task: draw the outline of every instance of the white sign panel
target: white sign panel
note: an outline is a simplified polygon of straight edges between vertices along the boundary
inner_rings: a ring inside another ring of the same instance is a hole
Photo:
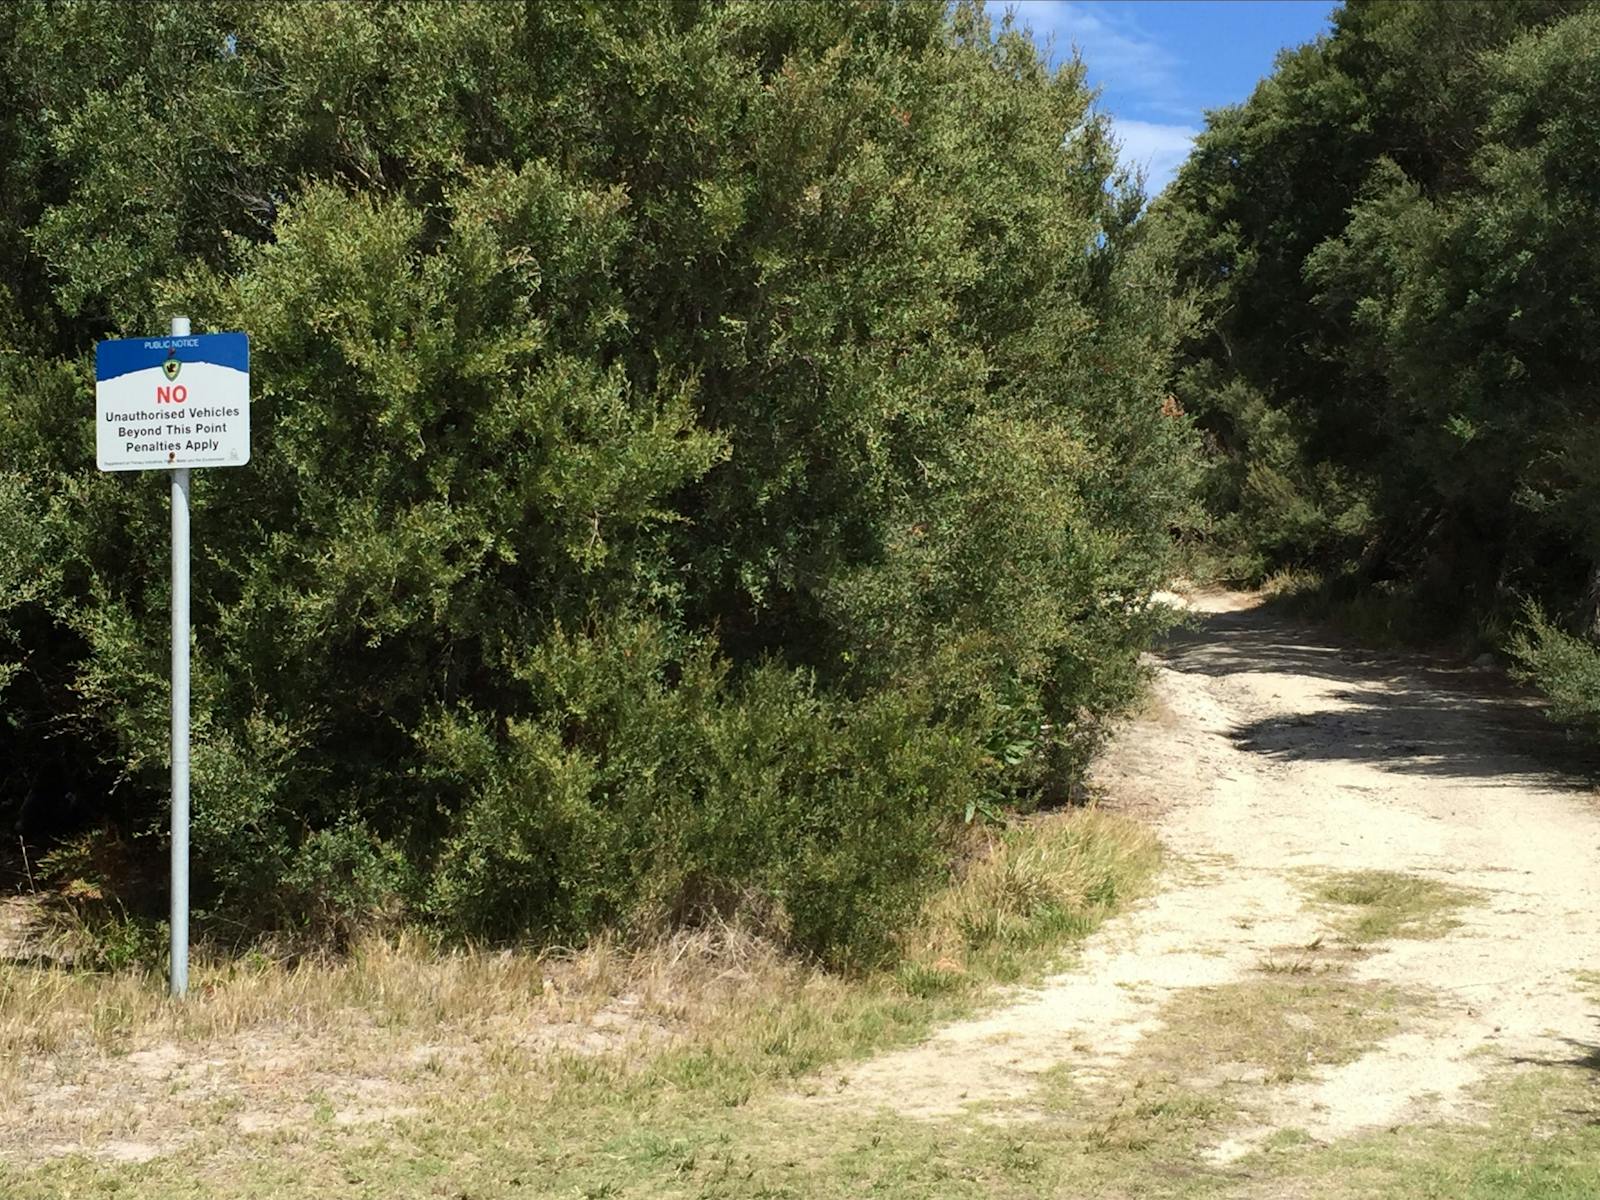
[[[241,466],[250,458],[249,346],[244,332],[200,335],[104,340],[96,346],[97,464],[104,471]]]

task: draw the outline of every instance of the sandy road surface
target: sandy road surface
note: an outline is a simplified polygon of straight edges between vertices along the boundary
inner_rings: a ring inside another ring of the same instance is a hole
[[[1600,1062],[1599,1006],[1575,972],[1600,968],[1600,805],[1562,738],[1490,673],[1353,652],[1304,625],[1255,608],[1250,597],[1215,593],[1193,599],[1199,626],[1176,637],[1161,655],[1152,710],[1124,731],[1099,764],[1100,783],[1120,802],[1151,809],[1174,863],[1160,893],[1100,932],[1073,969],[979,1020],[948,1028],[923,1045],[866,1063],[833,1100],[925,1116],[953,1115],[970,1108],[1003,1119],[1026,1119],[1039,1073],[1062,1066],[1091,1088],[1162,1022],[1162,1007],[1183,989],[1236,982],[1328,931],[1328,913],[1306,902],[1306,880],[1319,871],[1394,870],[1480,891],[1480,901],[1459,913],[1463,925],[1440,939],[1384,942],[1349,965],[1350,977],[1426,993],[1428,1014],[1353,1062],[1277,1088],[1261,1126],[1241,1128],[1206,1152],[1216,1162],[1245,1154],[1276,1128],[1295,1127],[1325,1141],[1370,1128],[1472,1114],[1467,1088],[1486,1074],[1536,1064]]]

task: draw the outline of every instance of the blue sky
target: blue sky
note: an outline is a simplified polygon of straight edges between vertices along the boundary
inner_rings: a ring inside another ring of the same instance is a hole
[[[1145,167],[1150,195],[1164,187],[1187,154],[1192,137],[1204,126],[1204,110],[1246,100],[1260,78],[1269,73],[1278,50],[1310,41],[1327,30],[1334,0],[989,0],[992,17],[1013,9],[1019,26],[1027,26],[1040,46],[1052,43],[1052,61],[1058,63],[1079,47],[1092,85],[1100,89],[1099,108],[1113,118],[1126,161]]]

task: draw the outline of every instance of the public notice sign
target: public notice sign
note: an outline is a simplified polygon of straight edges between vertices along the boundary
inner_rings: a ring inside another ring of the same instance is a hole
[[[96,347],[97,459],[99,470],[112,471],[240,466],[250,458],[249,343],[246,333],[229,333],[118,339],[100,342]]]

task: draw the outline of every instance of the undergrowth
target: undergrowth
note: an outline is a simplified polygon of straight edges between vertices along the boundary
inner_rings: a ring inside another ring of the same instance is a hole
[[[198,951],[190,966],[191,998],[181,1005],[167,1001],[161,971],[145,964],[120,970],[95,970],[95,959],[80,959],[80,965],[38,965],[53,957],[33,950],[33,963],[0,966],[0,1080],[8,1068],[62,1054],[120,1053],[141,1042],[208,1042],[260,1028],[314,1037],[380,1029],[398,1036],[510,1037],[519,1025],[569,1027],[574,1032],[618,996],[628,996],[631,1025],[654,1030],[648,1044],[720,1046],[719,1054],[742,1064],[734,1073],[789,1075],[924,1030],[932,1021],[971,1008],[991,983],[1037,975],[1052,966],[1066,947],[1147,886],[1159,858],[1153,837],[1133,822],[1089,808],[1022,821],[1015,828],[987,835],[958,877],[934,897],[902,939],[896,966],[860,973],[840,973],[794,955],[758,929],[720,921],[638,943],[603,936],[577,951],[519,951],[444,944],[416,930],[362,938],[348,954],[277,958],[266,947],[240,957]],[[59,964],[73,963],[70,944],[59,939],[53,948]]]

